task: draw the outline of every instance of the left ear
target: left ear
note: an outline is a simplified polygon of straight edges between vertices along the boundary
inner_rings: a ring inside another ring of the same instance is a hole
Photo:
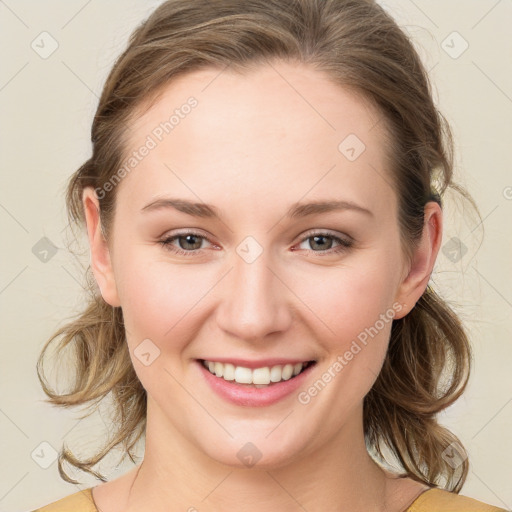
[[[395,316],[396,319],[404,317],[409,313],[425,291],[431,275],[441,243],[442,237],[442,210],[438,203],[431,201],[425,204],[424,213],[424,225],[421,240],[414,250],[412,257],[409,271],[398,288],[395,300],[403,306],[399,313]]]

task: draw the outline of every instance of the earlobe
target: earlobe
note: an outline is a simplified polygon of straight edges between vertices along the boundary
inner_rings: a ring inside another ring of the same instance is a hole
[[[90,262],[93,273],[104,300],[112,306],[116,307],[120,306],[120,302],[117,290],[109,249],[101,228],[99,202],[92,187],[86,187],[83,192],[82,199],[86,221],[90,250]]]
[[[442,210],[438,203],[432,201],[427,203],[425,207],[423,232],[421,240],[414,250],[411,261],[410,268],[408,273],[401,283],[397,292],[396,301],[404,306],[398,315],[394,318],[402,318],[408,314],[423,294],[429,282],[441,243],[442,237]]]

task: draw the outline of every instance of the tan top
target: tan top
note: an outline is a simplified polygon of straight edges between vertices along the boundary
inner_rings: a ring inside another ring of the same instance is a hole
[[[420,494],[405,512],[506,512],[505,509],[495,507],[474,499],[454,493],[436,488],[432,488]],[[92,487],[68,496],[60,500],[38,509],[32,512],[99,512],[94,502],[92,495]]]

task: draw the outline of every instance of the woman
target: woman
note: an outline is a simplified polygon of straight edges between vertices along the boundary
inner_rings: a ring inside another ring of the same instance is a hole
[[[63,460],[104,480],[92,467],[120,443],[128,454],[142,434],[146,435],[144,461],[120,478],[67,497],[39,510],[122,511],[196,510],[367,511],[491,511],[499,509],[458,494],[469,470],[467,456],[457,437],[439,424],[435,416],[462,395],[469,375],[470,347],[459,319],[428,284],[441,243],[443,192],[453,184],[449,130],[433,103],[425,70],[407,37],[377,3],[364,0],[221,0],[214,2],[172,0],[161,5],[135,32],[106,82],[92,128],[93,156],[72,176],[66,197],[71,221],[87,226],[92,271],[99,290],[81,317],[57,332],[62,348],[72,342],[76,350],[77,376],[75,389],[65,396],[51,390],[40,373],[43,388],[54,404],[84,405],[112,393],[117,413],[113,439],[90,460],[80,460],[64,449],[58,465],[64,479]]]

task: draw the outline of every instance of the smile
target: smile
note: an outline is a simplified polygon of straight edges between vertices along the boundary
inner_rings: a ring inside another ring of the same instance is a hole
[[[258,388],[270,386],[277,383],[288,380],[299,375],[315,361],[308,361],[291,364],[265,366],[251,369],[251,368],[240,366],[230,363],[225,363],[214,361],[202,360],[203,366],[212,374],[229,382],[230,381],[249,386]]]

